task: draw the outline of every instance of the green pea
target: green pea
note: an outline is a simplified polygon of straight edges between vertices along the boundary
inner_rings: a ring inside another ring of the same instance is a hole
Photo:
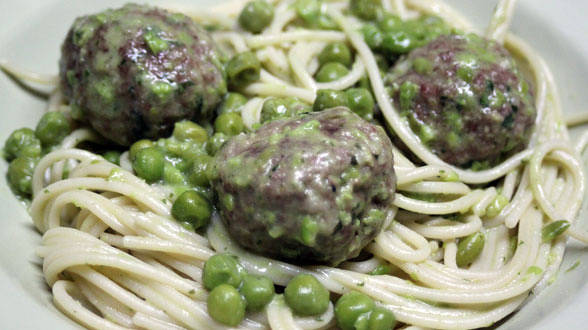
[[[362,88],[351,88],[346,91],[348,106],[351,110],[363,118],[368,120],[372,118],[374,106],[375,104],[372,95],[368,89]]]
[[[485,214],[488,218],[492,218],[496,217],[509,202],[509,200],[504,196],[500,194],[495,197],[491,204],[487,206]]]
[[[382,31],[386,32],[398,30],[400,28],[402,28],[403,22],[398,16],[391,14],[387,14],[379,20],[378,21],[378,26]]]
[[[239,113],[232,112],[230,113],[226,113],[219,115],[216,119],[214,123],[215,131],[221,133],[231,136],[237,135],[242,132],[246,130],[241,116]]]
[[[381,11],[381,0],[350,0],[350,7],[351,13],[359,18],[366,20],[373,20],[377,18]]]
[[[207,141],[206,148],[206,149],[209,155],[215,155],[229,139],[229,138],[226,134],[220,133],[216,133]]]
[[[369,313],[374,309],[375,305],[374,301],[368,296],[362,293],[356,291],[352,291],[345,294],[339,298],[335,306],[335,316],[339,327],[344,330],[353,330],[357,320],[363,313]]]
[[[246,307],[246,302],[245,300],[234,287],[226,284],[222,284],[214,288],[210,293],[207,299],[207,309],[210,316],[215,320],[223,324],[230,326],[237,326],[244,319]]]
[[[218,115],[225,113],[230,112],[240,112],[242,106],[246,104],[248,100],[246,97],[241,94],[233,92],[229,92],[231,93],[227,93],[222,103],[217,110]]]
[[[336,62],[330,62],[323,65],[316,74],[315,78],[317,82],[329,82],[337,80],[343,77],[349,73],[349,70],[343,64]]]
[[[464,267],[470,264],[479,256],[483,249],[485,242],[485,238],[484,234],[480,232],[477,232],[465,238],[464,238],[459,241],[457,254],[456,259],[457,265],[460,267]]]
[[[242,266],[237,261],[236,257],[229,254],[224,253],[222,254],[217,254],[209,258],[205,263],[202,276],[203,284],[207,290],[211,290],[220,285],[227,284],[235,288],[239,288],[246,274],[246,273]]]
[[[263,123],[279,119],[286,118],[290,118],[302,113],[313,111],[308,105],[293,97],[283,98],[274,98],[268,98],[264,103],[262,107],[261,114],[261,123]]]
[[[550,242],[565,232],[570,226],[570,222],[563,220],[558,220],[560,221],[555,221],[548,224],[543,227],[542,232],[542,239],[544,243]]]
[[[38,158],[23,157],[19,157],[13,160],[12,160],[8,168],[7,178],[11,186],[18,194],[25,195],[32,195],[32,179],[37,162]]]
[[[119,165],[120,165],[120,159],[121,153],[118,151],[108,151],[103,154],[103,158],[108,161],[114,164]]]
[[[376,268],[369,273],[371,275],[386,275],[391,273],[392,269],[391,265],[389,263],[385,262],[384,264],[381,264],[376,267]]]
[[[186,179],[181,171],[177,168],[171,163],[169,162],[165,162],[164,167],[163,175],[163,179],[167,184],[172,185],[185,185],[186,183]]]
[[[306,274],[302,274],[296,276],[289,282],[284,291],[284,297],[289,307],[295,312],[300,315],[307,316],[318,315],[322,314],[327,310],[329,303],[329,292],[314,276]]]
[[[396,324],[396,320],[394,314],[388,310],[384,308],[380,307],[375,307],[373,311],[370,314],[369,319],[368,330],[389,330],[394,329]]]
[[[327,89],[317,90],[317,95],[315,101],[313,105],[313,111],[320,111],[326,109],[328,109],[339,106],[347,106],[347,96],[344,91],[340,91]]]
[[[274,10],[273,6],[266,1],[262,0],[255,0],[247,3],[241,12],[238,19],[239,23],[241,27],[250,32],[255,33],[259,33],[272,22],[274,15]]]
[[[376,49],[380,48],[383,42],[383,35],[381,30],[373,24],[367,24],[362,27],[362,32],[364,39],[368,46],[372,49]]]
[[[236,88],[240,88],[258,80],[259,80],[260,76],[261,65],[255,54],[252,52],[244,52],[234,56],[226,65],[226,72],[230,85]]]
[[[39,157],[41,154],[41,141],[35,136],[35,132],[29,128],[21,128],[12,132],[6,141],[4,146],[5,158],[9,161],[19,157]]]
[[[129,159],[134,160],[138,152],[142,149],[148,148],[153,146],[153,142],[149,140],[145,139],[144,139],[137,141],[130,147],[129,152]]]
[[[138,176],[144,179],[149,183],[154,182],[162,178],[164,170],[164,166],[165,162],[164,155],[157,149],[153,147],[150,147],[141,149],[137,152],[133,161],[132,166],[134,170]]]
[[[62,113],[58,112],[46,112],[42,117],[38,123],[36,127],[35,133],[37,137],[41,141],[43,145],[49,146],[51,145],[55,145],[61,142],[65,136],[69,134],[71,130],[70,125],[66,117]]]
[[[247,309],[251,311],[258,311],[268,304],[272,299],[275,293],[274,283],[266,276],[245,275],[240,291],[247,301]]]
[[[327,63],[331,62],[335,62],[340,63],[345,66],[350,66],[352,62],[352,56],[351,52],[344,42],[336,42],[328,45],[322,50],[318,57],[319,62],[321,66]]]
[[[173,132],[173,136],[180,141],[193,141],[198,143],[202,143],[206,142],[208,138],[207,130],[195,123],[187,120],[176,122]]]
[[[211,173],[213,170],[213,158],[207,155],[199,155],[194,157],[192,166],[189,172],[188,177],[191,184],[197,186],[201,186],[206,187],[210,185]]]
[[[172,216],[177,220],[181,222],[188,222],[192,223],[196,230],[207,225],[209,221],[212,211],[210,203],[194,190],[187,190],[180,195],[172,205]]]
[[[303,19],[306,23],[312,26],[316,23],[318,19],[321,14],[321,5],[320,1],[312,0],[298,0],[294,3],[294,7],[299,17]]]
[[[394,55],[407,53],[416,47],[415,41],[412,38],[408,33],[402,30],[401,30],[384,33],[382,43],[382,48],[387,52]]]

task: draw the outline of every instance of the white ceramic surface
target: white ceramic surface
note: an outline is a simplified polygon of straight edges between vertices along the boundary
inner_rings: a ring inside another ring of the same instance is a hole
[[[0,329],[77,329],[77,325],[57,311],[52,304],[49,289],[43,280],[40,260],[33,252],[41,239],[23,205],[15,199],[2,176],[0,182]],[[588,1],[580,0],[552,1],[548,0],[521,0],[517,7],[512,30],[525,39],[541,53],[554,72],[561,93],[562,103],[566,112],[588,111],[588,93],[584,90],[588,85]],[[26,0],[0,0],[0,58],[8,59],[20,66],[47,73],[56,73],[61,41],[73,19],[77,16],[120,4],[125,1]],[[588,328],[588,287],[584,285],[588,272],[588,249],[571,241],[558,280],[543,293],[528,302],[525,307],[500,325],[500,329],[584,329]],[[0,145],[13,130],[20,127],[34,127],[44,108],[44,101],[28,93],[0,72]],[[449,0],[452,4],[479,26],[485,26],[496,0]],[[203,5],[219,1],[212,0],[172,0],[181,3]],[[579,219],[588,229],[588,207],[586,202]],[[581,265],[571,272],[564,271],[578,260]],[[0,159],[0,173],[5,173],[7,168],[6,162]],[[572,130],[573,137],[586,128]],[[588,164],[588,157],[584,157],[584,162]]]

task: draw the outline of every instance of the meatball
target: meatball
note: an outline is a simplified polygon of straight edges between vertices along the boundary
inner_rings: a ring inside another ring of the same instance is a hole
[[[536,115],[531,89],[506,49],[495,42],[471,34],[442,36],[423,47],[414,50],[404,59],[398,62],[386,78],[396,108],[422,142],[444,161],[464,168],[481,169],[497,164],[509,156],[525,148],[529,141]]]
[[[204,120],[210,117],[226,92],[226,83],[217,48],[207,32],[183,14],[172,14],[164,10],[135,4],[130,4],[118,9],[110,9],[98,14],[77,18],[63,43],[60,64],[61,87],[72,108],[72,117],[88,123],[105,138],[122,145],[128,145],[141,138],[157,138],[170,133],[175,122],[183,119]]]
[[[369,123],[345,108],[339,107],[290,119],[277,120],[264,125],[255,132],[236,136],[222,148],[216,158],[217,178],[213,180],[221,216],[233,238],[243,246],[255,252],[280,259],[308,263],[318,263],[336,265],[347,259],[355,257],[380,231],[392,200],[396,181],[393,165],[392,144],[382,128]]]

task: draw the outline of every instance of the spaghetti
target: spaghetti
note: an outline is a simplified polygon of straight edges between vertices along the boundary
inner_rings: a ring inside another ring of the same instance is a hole
[[[397,319],[408,326],[449,329],[488,327],[516,310],[531,292],[538,293],[555,278],[561,263],[568,235],[588,244],[588,236],[574,225],[553,241],[542,241],[542,226],[556,220],[574,220],[585,196],[585,178],[579,156],[588,143],[588,135],[583,136],[576,147],[571,147],[562,117],[556,86],[547,65],[524,41],[507,32],[515,0],[500,1],[485,35],[503,44],[515,57],[529,66],[536,89],[535,102],[538,112],[535,132],[528,148],[490,169],[474,172],[445,163],[424,146],[399,116],[389,99],[373,53],[357,31],[359,22],[346,14],[347,1],[329,1],[324,5],[327,13],[341,30],[335,31],[300,29],[289,26],[297,18],[291,1],[275,1],[275,19],[261,34],[253,35],[234,30],[236,18],[244,3],[240,1],[209,9],[173,8],[191,14],[199,23],[220,26],[212,37],[230,54],[253,50],[263,65],[260,80],[248,86],[244,92],[252,96],[240,112],[248,129],[258,124],[263,100],[272,96],[293,96],[312,104],[318,89],[342,90],[354,85],[367,74],[378,105],[391,129],[425,165],[415,165],[398,150],[394,149],[397,192],[383,230],[366,249],[374,256],[364,261],[347,261],[339,267],[301,267],[250,253],[233,242],[216,214],[204,236],[187,230],[171,218],[171,204],[161,186],[147,184],[133,175],[128,155],[123,154],[120,167],[107,162],[102,157],[75,147],[85,141],[99,141],[99,137],[87,129],[74,131],[57,150],[45,156],[37,166],[33,180],[33,199],[30,210],[33,220],[44,239],[37,252],[43,260],[43,273],[52,290],[55,304],[68,316],[86,327],[100,329],[145,328],[156,329],[225,328],[208,315],[206,307],[207,292],[201,283],[203,263],[218,251],[236,254],[249,273],[269,276],[276,285],[286,285],[293,276],[303,273],[313,274],[331,293],[342,294],[354,289],[376,299],[378,305],[392,311]],[[292,313],[280,294],[263,311],[248,315],[238,328],[320,329],[335,327],[333,305],[320,317],[300,317]],[[317,56],[327,43],[344,40],[354,47],[356,58],[351,70],[338,80],[327,83],[316,82],[312,76],[318,69]],[[382,0],[383,7],[404,19],[424,14],[435,14],[456,28],[475,32],[467,20],[441,1],[413,0]],[[480,255],[468,269],[457,267],[458,239],[483,231],[487,241]],[[411,197],[416,193],[452,196],[448,201],[431,202]],[[494,215],[486,211],[499,195],[507,200],[507,205]],[[57,90],[49,103],[50,110],[66,109]],[[389,263],[393,269],[390,275],[370,275],[377,267]],[[35,75],[32,80],[54,84],[55,78]],[[568,118],[570,125],[586,122],[585,115]],[[468,212],[463,222],[452,220],[449,215]],[[20,76],[29,76],[25,71],[11,71]],[[447,176],[459,178],[456,182],[448,182]]]

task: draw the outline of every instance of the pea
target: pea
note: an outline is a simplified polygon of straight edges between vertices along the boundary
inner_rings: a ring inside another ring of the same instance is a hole
[[[210,185],[211,173],[213,169],[213,158],[207,155],[198,155],[193,159],[193,163],[188,176],[189,180],[192,185],[206,187]]]
[[[170,185],[184,185],[186,184],[186,180],[182,172],[171,163],[166,161],[164,165],[163,178],[165,182],[166,183]]]
[[[19,194],[24,195],[32,195],[32,179],[37,162],[37,158],[24,157],[18,157],[11,162],[8,168],[7,176],[12,188]]]
[[[240,291],[247,301],[247,309],[251,311],[258,311],[268,304],[272,299],[275,293],[274,283],[266,276],[245,275]]]
[[[259,33],[272,22],[274,15],[274,9],[272,5],[267,2],[263,0],[255,0],[247,3],[241,12],[238,19],[239,23],[241,27],[250,32],[255,33]]]
[[[108,151],[103,154],[103,158],[108,161],[114,164],[119,165],[120,165],[120,159],[121,153],[118,151]]]
[[[41,143],[39,139],[35,137],[35,134],[33,130],[29,128],[21,128],[12,132],[8,138],[5,143],[4,149],[5,153],[5,158],[9,161],[14,159],[18,157],[39,157],[41,154]]]
[[[216,133],[207,141],[206,148],[206,149],[209,155],[215,155],[229,139],[229,138],[226,134],[220,133]]]
[[[483,249],[485,242],[485,238],[482,232],[477,232],[467,237],[462,239],[461,239],[458,245],[458,249],[456,259],[457,265],[460,267],[464,267],[470,264],[479,256]]]
[[[347,96],[344,92],[335,90],[326,89],[322,89],[317,91],[317,95],[315,101],[313,105],[313,111],[319,111],[339,106],[347,106]]]
[[[386,32],[393,31],[397,30],[402,27],[403,22],[398,16],[390,14],[386,14],[385,16],[381,18],[378,22],[378,26],[382,31]]]
[[[180,141],[193,141],[198,143],[202,143],[206,142],[208,138],[207,130],[195,123],[187,120],[176,122],[173,132],[173,136]]]
[[[71,130],[70,125],[66,117],[62,113],[58,112],[46,112],[42,117],[38,123],[36,127],[35,133],[37,137],[41,141],[43,145],[49,146],[51,145],[55,145],[61,142],[65,136],[69,134]]]
[[[248,102],[247,98],[241,94],[233,92],[229,92],[231,93],[227,93],[222,103],[217,110],[218,115],[225,113],[230,112],[240,112],[242,106]]]
[[[542,232],[542,239],[544,243],[550,242],[557,237],[564,233],[570,226],[570,222],[563,220],[558,220],[560,221],[555,221],[548,224],[543,227]]]
[[[163,154],[157,149],[153,147],[150,147],[141,149],[137,152],[133,161],[132,166],[137,175],[145,180],[150,183],[154,182],[158,180],[163,176],[165,159]]]
[[[315,77],[316,81],[321,82],[329,82],[337,80],[343,77],[349,73],[349,71],[343,64],[336,62],[330,62],[323,65],[316,74]]]
[[[355,291],[351,291],[340,297],[335,306],[335,316],[339,327],[344,330],[353,330],[356,322],[361,314],[370,313],[375,307],[375,303],[370,297],[362,293]]]
[[[230,326],[236,326],[244,319],[246,307],[246,301],[233,286],[223,284],[218,286],[211,291],[207,300],[207,307],[209,315],[215,320],[223,324]]]
[[[386,262],[386,263],[378,265],[378,266],[368,274],[372,275],[386,275],[391,273],[392,269],[392,268],[389,263]]]
[[[360,116],[365,119],[371,119],[373,114],[374,102],[372,95],[368,89],[364,88],[351,88],[346,91],[348,107],[354,112]]]
[[[210,203],[194,190],[187,190],[180,195],[172,205],[172,216],[177,220],[181,222],[188,222],[192,223],[196,230],[207,225],[212,212]]]
[[[314,0],[298,0],[294,3],[294,7],[299,17],[303,19],[306,23],[312,26],[317,23],[318,19],[321,14],[321,2]]]
[[[286,302],[292,310],[298,314],[306,316],[318,315],[322,314],[327,310],[329,302],[329,292],[314,276],[306,274],[301,274],[293,278],[287,285],[284,292],[284,295]]]
[[[229,84],[235,88],[240,88],[258,80],[259,80],[260,76],[261,65],[255,54],[252,52],[244,52],[234,56],[226,65],[226,71],[229,82]]]
[[[381,0],[350,0],[350,9],[352,14],[359,18],[366,20],[373,20],[377,18],[381,11]]]
[[[213,255],[205,263],[202,276],[203,284],[206,289],[210,290],[222,284],[227,284],[237,288],[240,286],[246,274],[245,270],[238,262],[235,256],[225,253]]]
[[[336,42],[328,45],[322,50],[318,57],[319,62],[321,66],[327,63],[332,62],[340,63],[345,66],[350,66],[352,62],[352,56],[351,52],[347,46],[342,42]]]
[[[495,198],[490,205],[487,206],[486,211],[485,213],[488,218],[492,218],[496,217],[509,202],[509,200],[504,196],[500,194],[495,197]]]
[[[373,24],[366,24],[361,29],[364,39],[368,46],[372,49],[376,49],[380,48],[383,42],[383,35],[381,30]]]
[[[375,307],[373,311],[370,313],[368,327],[369,330],[389,330],[394,329],[396,324],[396,320],[394,314],[388,310],[384,308],[380,307]]]
[[[387,52],[391,54],[404,54],[416,47],[415,41],[411,37],[408,33],[402,30],[401,30],[384,33],[382,43],[382,48]]]
[[[231,136],[237,135],[245,130],[245,127],[241,115],[238,113],[233,112],[229,113],[225,113],[218,116],[214,122],[215,132],[219,132]]]
[[[153,146],[153,142],[149,140],[145,139],[144,139],[137,141],[130,147],[129,152],[129,156],[131,160],[134,160],[139,150],[151,147]]]

